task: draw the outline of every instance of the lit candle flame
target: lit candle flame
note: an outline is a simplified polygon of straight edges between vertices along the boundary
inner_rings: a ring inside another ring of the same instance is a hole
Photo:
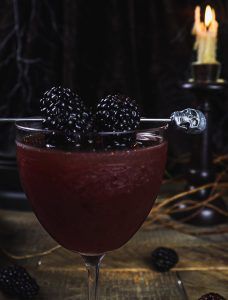
[[[215,12],[213,11],[212,10],[210,6],[208,5],[206,6],[205,15],[205,24],[207,28],[209,27],[212,22],[213,18],[215,18]]]
[[[207,64],[217,63],[216,55],[217,51],[217,41],[218,29],[219,25],[216,18],[215,10],[208,5],[207,4],[205,12],[205,18],[203,23],[201,20],[201,10],[198,5],[195,9],[195,19],[194,26],[192,32],[196,37],[194,47],[197,51],[197,63],[209,63]]]

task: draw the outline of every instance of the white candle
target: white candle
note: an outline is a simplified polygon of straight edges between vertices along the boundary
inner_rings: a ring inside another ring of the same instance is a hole
[[[217,49],[217,39],[218,27],[218,23],[216,20],[215,11],[208,5],[206,8],[205,13],[205,17],[204,22],[201,22],[200,13],[200,7],[198,6],[196,7],[195,12],[195,19],[194,26],[192,32],[192,34],[196,36],[195,45],[194,43],[194,48],[197,52],[197,63],[217,63],[216,55]]]

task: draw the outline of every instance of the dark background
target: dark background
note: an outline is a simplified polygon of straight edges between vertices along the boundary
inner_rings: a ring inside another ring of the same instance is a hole
[[[175,0],[97,0],[0,0],[0,117],[7,116],[27,116],[39,114],[39,98],[44,91],[57,84],[72,88],[80,94],[88,105],[94,105],[100,97],[114,91],[120,91],[136,99],[142,108],[144,116],[163,117],[169,116],[172,111],[194,106],[195,96],[180,88],[180,82],[188,78],[190,74],[189,67],[194,58],[191,30],[194,19],[194,6],[201,4],[204,10],[206,4],[210,4],[215,8],[219,25],[219,39],[218,58],[222,65],[222,78],[228,78],[228,1],[222,0],[211,1]],[[228,123],[227,102],[227,91],[216,99],[213,108],[214,112],[213,129],[213,149],[215,153],[228,152],[228,139],[225,127]],[[14,126],[0,125],[0,157],[14,157]],[[187,150],[189,145],[186,137],[175,133],[170,140],[170,149],[176,155]]]

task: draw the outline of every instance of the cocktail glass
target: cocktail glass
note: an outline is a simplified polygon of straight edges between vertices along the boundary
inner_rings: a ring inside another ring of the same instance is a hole
[[[22,186],[39,221],[50,235],[61,245],[69,250],[82,254],[88,273],[88,300],[98,299],[98,279],[100,262],[106,253],[121,247],[135,234],[149,214],[159,192],[166,161],[167,144],[165,136],[167,125],[132,132],[104,133],[92,133],[80,138],[90,142],[91,146],[87,147],[71,148],[64,144],[65,137],[63,133],[43,129],[41,122],[16,123],[17,133],[16,141],[17,147],[17,158]],[[96,151],[91,143],[96,140]],[[113,150],[113,141],[119,149]],[[126,147],[126,142],[130,141],[131,147]]]

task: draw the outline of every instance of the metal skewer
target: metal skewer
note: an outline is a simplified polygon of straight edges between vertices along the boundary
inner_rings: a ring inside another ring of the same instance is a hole
[[[25,117],[27,118],[0,118],[0,122],[21,122],[26,121],[24,122],[29,121],[44,121],[44,119],[40,118],[29,118]],[[170,119],[163,119],[147,118],[141,118],[140,121],[143,122],[170,122],[173,121],[169,118]]]
[[[42,121],[45,119],[39,118],[29,118],[25,117],[27,118],[0,118],[0,122],[3,122],[1,123],[6,122],[6,123],[13,122],[17,122],[32,121]]]
[[[194,134],[201,133],[206,127],[206,119],[204,115],[201,111],[189,108],[181,111],[176,111],[171,114],[170,118],[145,118],[143,117],[139,120],[142,122],[161,122],[170,123],[174,124],[175,127],[183,130],[188,133]],[[0,123],[7,122],[11,122],[30,121],[28,122],[37,121],[44,121],[45,119],[37,117],[33,117],[29,118],[27,117],[25,118],[0,118]]]
[[[141,120],[139,121],[144,122],[172,122],[172,119],[171,118],[159,119],[161,118],[156,119],[158,118],[146,118],[143,117],[139,119]]]

